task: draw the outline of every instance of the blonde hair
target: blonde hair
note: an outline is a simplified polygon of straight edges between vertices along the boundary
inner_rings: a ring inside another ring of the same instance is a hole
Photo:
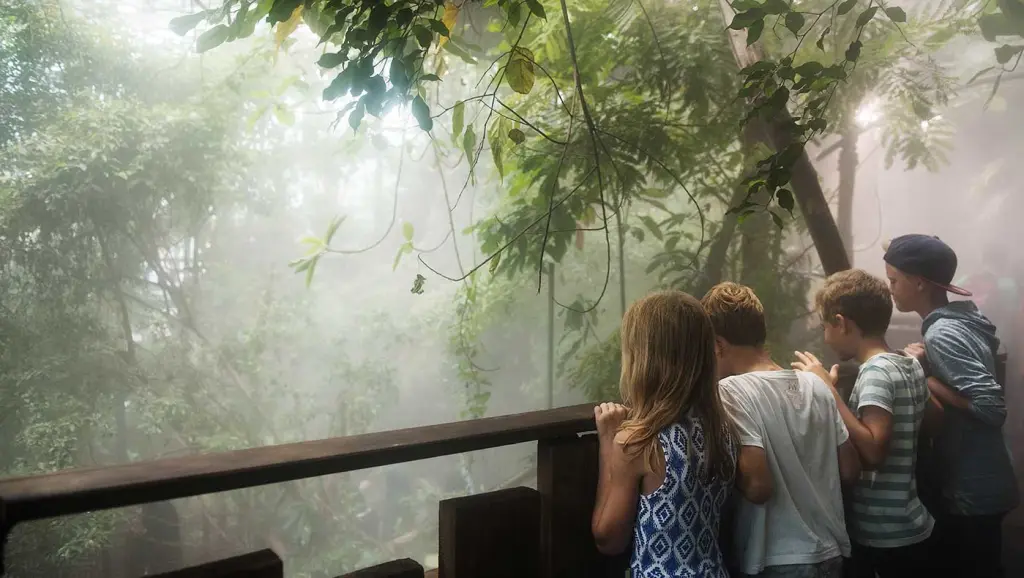
[[[862,270],[854,269],[835,273],[827,278],[824,286],[817,294],[815,299],[816,307],[824,322],[833,323],[836,315],[840,315],[855,324],[866,337],[884,337],[890,323],[893,306],[890,290],[886,282]]]
[[[741,346],[760,347],[764,345],[767,338],[767,331],[763,305],[750,287],[730,282],[725,282],[713,286],[702,299],[701,304],[710,317],[715,333],[732,345]]]
[[[655,471],[659,462],[658,433],[666,427],[681,420],[689,411],[702,424],[705,441],[707,467],[701,477],[727,479],[734,474],[735,464],[728,449],[733,427],[727,417],[719,395],[715,372],[714,334],[711,322],[701,305],[694,297],[679,291],[661,291],[649,295],[633,303],[623,317],[621,329],[622,365],[620,391],[624,402],[629,408],[629,416],[620,429],[626,434],[624,443],[627,454],[634,456],[641,454],[650,468]]]

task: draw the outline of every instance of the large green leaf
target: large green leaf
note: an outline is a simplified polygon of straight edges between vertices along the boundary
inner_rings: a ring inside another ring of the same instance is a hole
[[[230,29],[227,25],[220,24],[208,30],[198,37],[196,44],[196,52],[202,53],[215,48],[226,41],[230,34]]]
[[[452,113],[452,126],[453,138],[458,138],[462,133],[464,123],[465,103],[459,100],[453,108]]]
[[[429,107],[420,95],[418,95],[412,100],[411,111],[419,126],[424,131],[429,132],[433,126],[433,121],[430,115]]]
[[[193,14],[176,17],[169,22],[169,29],[180,36],[183,36],[194,29],[196,26],[206,18],[206,11]]]

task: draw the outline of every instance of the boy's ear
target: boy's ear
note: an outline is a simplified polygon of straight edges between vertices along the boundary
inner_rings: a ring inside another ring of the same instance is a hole
[[[840,330],[844,334],[848,334],[852,329],[850,322],[844,316],[840,314],[836,314],[834,318],[834,323]]]
[[[715,335],[715,351],[718,356],[722,356],[724,353],[728,344],[728,343],[723,337]]]

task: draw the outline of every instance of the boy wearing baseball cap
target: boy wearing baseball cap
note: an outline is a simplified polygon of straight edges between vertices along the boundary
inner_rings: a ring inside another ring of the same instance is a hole
[[[898,237],[890,242],[884,257],[894,304],[902,312],[917,312],[923,320],[924,343],[910,346],[907,351],[930,365],[929,390],[944,406],[945,412],[942,429],[935,441],[941,498],[935,512],[938,554],[949,559],[944,562],[949,576],[978,578],[1001,577],[1002,518],[1017,506],[1019,498],[1012,466],[1002,433],[1006,412],[1003,387],[995,379],[997,350],[999,346],[995,326],[980,313],[972,301],[949,302],[947,293],[970,297],[970,292],[950,284],[957,269],[957,258],[952,249],[936,237],[916,234]]]

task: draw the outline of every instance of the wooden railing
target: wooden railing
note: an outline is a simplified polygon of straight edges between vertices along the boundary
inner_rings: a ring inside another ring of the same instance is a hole
[[[593,405],[571,407],[346,437],[89,469],[80,469],[0,481],[0,537],[4,546],[12,527],[21,522],[157,502],[327,475],[533,441],[537,441],[537,488],[518,487],[440,501],[439,508],[439,567],[435,573],[442,578],[599,578],[623,575],[626,559],[602,557],[595,549],[590,530],[590,516],[596,491],[597,469],[597,441],[594,435],[579,435],[594,431]],[[283,562],[272,550],[261,551],[165,574],[162,578],[282,578]],[[413,560],[400,560],[346,575],[350,578],[422,578],[426,571]]]

